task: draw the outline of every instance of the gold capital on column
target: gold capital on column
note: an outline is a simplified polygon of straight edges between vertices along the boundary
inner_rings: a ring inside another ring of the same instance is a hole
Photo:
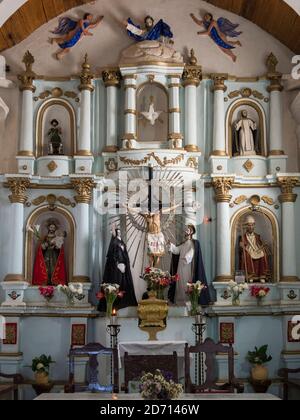
[[[9,178],[7,181],[9,189],[11,190],[12,194],[8,196],[11,203],[18,203],[23,204],[27,201],[26,190],[29,188],[30,184],[30,180],[26,178]]]
[[[102,76],[105,87],[109,87],[111,86],[116,87],[120,87],[122,76],[120,71],[119,68],[114,68],[116,69],[109,69],[105,70],[102,72]]]
[[[279,202],[284,203],[290,202],[295,203],[297,199],[297,194],[293,193],[294,188],[298,183],[300,178],[296,177],[279,177],[277,181],[281,189],[282,193],[279,197]]]
[[[79,89],[80,91],[84,90],[88,90],[92,93],[94,91],[94,87],[92,83],[93,78],[94,80],[94,75],[91,71],[91,68],[89,63],[88,62],[88,54],[85,54],[85,56],[84,61],[82,65],[82,70],[79,76],[81,84],[80,83]]]
[[[214,82],[213,91],[221,90],[224,92],[226,92],[227,88],[225,85],[225,81],[228,80],[228,74],[213,74],[212,73],[211,78],[213,81]]]
[[[85,204],[90,204],[90,203],[92,199],[92,194],[95,184],[92,178],[79,178],[77,179],[72,179],[72,185],[77,194],[75,197],[76,202],[80,204],[80,203]]]
[[[272,53],[268,56],[266,63],[267,67],[267,77],[269,81],[270,79],[270,84],[267,89],[270,92],[279,91],[280,93],[283,89],[283,87],[281,83],[282,77],[282,73],[281,73],[277,71],[278,60],[276,56]]]
[[[36,78],[36,74],[34,73],[32,69],[32,65],[34,64],[35,60],[32,54],[28,51],[25,52],[22,62],[25,64],[25,72],[24,72],[20,75],[18,75],[18,79],[21,83],[20,88],[21,91],[28,90],[32,92],[35,92],[36,88],[33,84],[33,80]]]
[[[195,55],[194,49],[191,49],[191,54],[189,58],[189,64],[186,65],[183,73],[182,80],[183,78],[183,83],[182,83],[184,87],[189,86],[193,86],[197,87],[199,86],[201,81],[202,81],[202,67],[196,64],[198,63],[197,59]]]
[[[212,183],[215,191],[215,196],[217,203],[221,203],[223,202],[228,203],[230,202],[232,197],[230,194],[231,188],[232,190],[232,185],[234,181],[234,178],[222,177],[217,177],[219,178],[214,178]]]

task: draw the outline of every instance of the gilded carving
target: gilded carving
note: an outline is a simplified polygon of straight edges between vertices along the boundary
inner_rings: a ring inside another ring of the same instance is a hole
[[[25,64],[25,72],[18,76],[18,81],[19,79],[21,83],[20,88],[21,91],[28,90],[35,92],[36,88],[33,84],[33,80],[36,78],[36,74],[33,72],[32,67],[35,61],[33,55],[28,51],[25,52],[22,62]]]
[[[63,196],[56,197],[54,194],[50,194],[47,196],[42,195],[36,198],[31,201],[31,204],[35,206],[39,206],[44,203],[47,202],[50,210],[54,210],[55,208],[55,204],[58,202],[63,205],[65,206],[69,206],[74,208],[77,205],[69,199]]]
[[[227,88],[225,85],[225,81],[228,80],[228,74],[212,74],[211,77],[214,83],[213,89],[214,91],[219,90],[223,90],[221,91],[226,92]]]
[[[234,204],[237,205],[239,205],[245,202],[246,200],[247,202],[247,196],[243,195],[242,195],[238,197],[234,200]]]
[[[189,58],[189,64],[185,66],[185,67],[182,78],[183,78],[183,86],[187,86],[192,85],[198,87],[202,79],[202,67],[197,65],[198,60],[196,58],[194,49],[191,49],[191,54]]]
[[[78,95],[76,92],[72,91],[67,91],[63,92],[60,88],[56,87],[51,90],[52,91],[46,90],[44,91],[39,94],[39,96],[34,97],[34,101],[43,100],[51,96],[55,98],[59,98],[63,96],[64,96],[71,99],[78,99],[79,101]]]
[[[120,157],[120,161],[126,164],[126,165],[135,166],[139,166],[145,164],[147,164],[151,159],[153,157],[160,167],[165,167],[168,165],[176,165],[183,161],[184,159],[184,154],[179,155],[174,158],[169,159],[165,156],[162,161],[159,156],[158,156],[153,152],[148,154],[142,159],[136,160],[123,157]]]
[[[243,166],[248,173],[249,173],[253,170],[255,166],[253,162],[252,161],[248,159],[244,164]]]
[[[275,201],[273,200],[274,199],[268,196],[262,196],[261,199],[264,203],[269,205],[271,206],[275,204]]]
[[[281,83],[282,77],[282,73],[278,72],[277,70],[278,60],[276,56],[272,53],[268,56],[266,64],[267,66],[267,77],[270,81],[271,82],[269,88],[268,86],[268,91],[270,92],[277,91],[281,92],[283,89],[283,87]]]
[[[105,87],[113,86],[118,87],[120,87],[120,85],[122,77],[119,69],[107,69],[109,70],[105,70],[102,72],[102,76]]]
[[[189,157],[187,161],[186,166],[190,168],[197,169],[198,167],[198,159],[194,157]]]
[[[240,90],[235,90],[229,93],[228,96],[229,99],[232,99],[240,97],[240,96],[244,98],[249,98],[252,96],[257,99],[262,100],[268,99],[260,92],[256,90],[253,90],[249,88],[244,88]]]
[[[118,170],[118,162],[113,158],[109,158],[109,160],[105,162],[105,165],[108,172],[114,172]]]
[[[218,178],[214,178],[213,181],[213,185],[215,192],[216,197],[216,201],[219,203],[224,202],[228,203],[230,202],[232,197],[230,194],[234,180],[234,178],[231,178],[222,177]]]
[[[92,82],[94,78],[94,74],[91,71],[90,65],[88,62],[88,56],[86,53],[85,56],[84,61],[82,65],[82,70],[79,76],[81,84],[80,83],[79,89],[80,91],[84,90],[88,90],[93,93],[94,87],[92,83]]]
[[[54,172],[58,167],[58,166],[55,161],[50,161],[52,162],[49,162],[47,166],[50,172]]]
[[[8,196],[11,203],[19,203],[24,204],[27,200],[26,192],[30,185],[30,180],[25,178],[11,178],[7,180],[9,189],[10,189],[12,194]]]
[[[89,178],[79,178],[77,179],[72,179],[72,183],[73,187],[77,194],[75,197],[75,201],[78,203],[85,204],[90,204],[90,203],[92,199],[92,195],[93,189],[95,185],[93,179]]]
[[[278,183],[281,189],[282,194],[279,196],[279,200],[281,203],[290,202],[296,202],[297,198],[297,194],[293,193],[294,188],[298,183],[300,178],[296,177],[279,177],[278,179]]]

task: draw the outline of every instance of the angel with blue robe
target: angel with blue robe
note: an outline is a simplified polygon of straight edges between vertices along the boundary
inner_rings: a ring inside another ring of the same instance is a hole
[[[205,13],[203,20],[197,19],[194,14],[190,15],[196,24],[205,28],[205,31],[198,32],[198,35],[208,35],[223,52],[232,58],[233,61],[236,62],[237,58],[233,51],[237,46],[242,46],[241,42],[239,41],[228,40],[228,38],[236,38],[242,34],[242,32],[237,30],[239,24],[234,24],[226,18],[220,18],[216,21],[211,13]]]
[[[95,21],[93,15],[89,13],[85,13],[82,19],[77,21],[67,17],[63,17],[59,19],[59,23],[57,28],[52,32],[54,35],[58,35],[58,37],[50,38],[51,45],[56,42],[60,48],[60,52],[56,53],[56,57],[58,60],[62,58],[62,56],[68,53],[72,47],[73,47],[80,41],[83,36],[93,36],[93,34],[88,30],[97,27],[104,18],[103,16],[98,17]]]
[[[140,42],[143,41],[158,41],[161,39],[173,39],[173,34],[169,25],[166,24],[162,19],[154,25],[154,20],[151,16],[147,16],[144,20],[144,28],[138,25],[135,25],[131,19],[132,18],[128,18],[128,20],[124,21],[124,26],[126,27],[128,35],[136,41]]]

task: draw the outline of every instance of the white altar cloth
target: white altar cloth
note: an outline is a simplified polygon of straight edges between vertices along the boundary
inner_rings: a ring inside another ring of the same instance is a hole
[[[64,393],[51,393],[47,394],[43,394],[34,399],[36,400],[91,400],[102,401],[106,400],[115,401],[120,401],[143,400],[139,394],[105,394],[83,393],[66,394]],[[256,394],[251,394],[183,394],[179,400],[191,400],[195,401],[202,400],[250,400],[252,401],[257,400],[266,401],[271,400],[275,400],[279,401],[279,398],[271,394]]]
[[[130,355],[172,355],[175,351],[179,357],[184,357],[184,351],[186,343],[185,341],[138,341],[134,342],[121,342],[118,344],[119,364],[120,369],[122,364],[122,359],[126,352]]]

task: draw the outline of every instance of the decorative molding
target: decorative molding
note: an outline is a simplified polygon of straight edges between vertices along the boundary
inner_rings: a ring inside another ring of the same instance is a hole
[[[11,203],[17,203],[24,204],[27,200],[26,192],[30,185],[30,180],[26,178],[8,178],[7,181],[8,186],[12,193],[13,194],[9,195],[9,199]]]
[[[58,167],[58,166],[54,160],[52,160],[52,161],[48,163],[47,167],[51,173],[55,171]]]
[[[94,180],[90,178],[78,178],[76,179],[72,179],[72,183],[73,187],[77,194],[75,197],[75,201],[78,203],[83,204],[90,204],[92,197],[93,189],[95,186]]]
[[[114,172],[118,170],[118,163],[116,159],[114,158],[110,158],[106,161],[105,162],[105,166],[108,172]]]
[[[94,74],[91,71],[90,65],[88,62],[88,54],[85,54],[84,62],[83,62],[82,66],[82,70],[79,77],[81,82],[79,86],[79,91],[87,90],[91,92],[95,91],[94,90],[94,87],[92,82],[94,78]]]
[[[198,153],[200,150],[198,146],[196,145],[186,145],[184,148],[187,152],[192,153]]]
[[[292,301],[297,299],[298,297],[297,293],[292,289],[293,290],[290,290],[287,296],[288,299]]]
[[[153,157],[160,167],[165,167],[169,165],[176,165],[183,161],[184,159],[184,154],[180,154],[174,158],[167,159],[169,158],[165,157],[164,156],[163,160],[153,152],[148,154],[143,158],[138,160],[126,158],[124,157],[120,157],[120,161],[130,166],[138,166],[147,164]]]
[[[219,177],[213,179],[213,187],[215,191],[216,199],[217,203],[221,203],[223,202],[228,203],[230,202],[232,197],[229,193],[231,191],[234,180],[234,178]]]
[[[20,75],[18,75],[18,80],[21,82],[20,89],[22,91],[28,90],[35,93],[36,87],[32,84],[36,77],[36,74],[33,72],[32,67],[35,61],[35,60],[32,54],[28,51],[27,50],[25,54],[24,54],[22,62],[25,64],[25,72],[24,72]]]
[[[120,70],[117,68],[115,69],[108,69],[103,71],[102,73],[102,77],[105,87],[115,87],[119,88],[121,83],[122,77]]]

